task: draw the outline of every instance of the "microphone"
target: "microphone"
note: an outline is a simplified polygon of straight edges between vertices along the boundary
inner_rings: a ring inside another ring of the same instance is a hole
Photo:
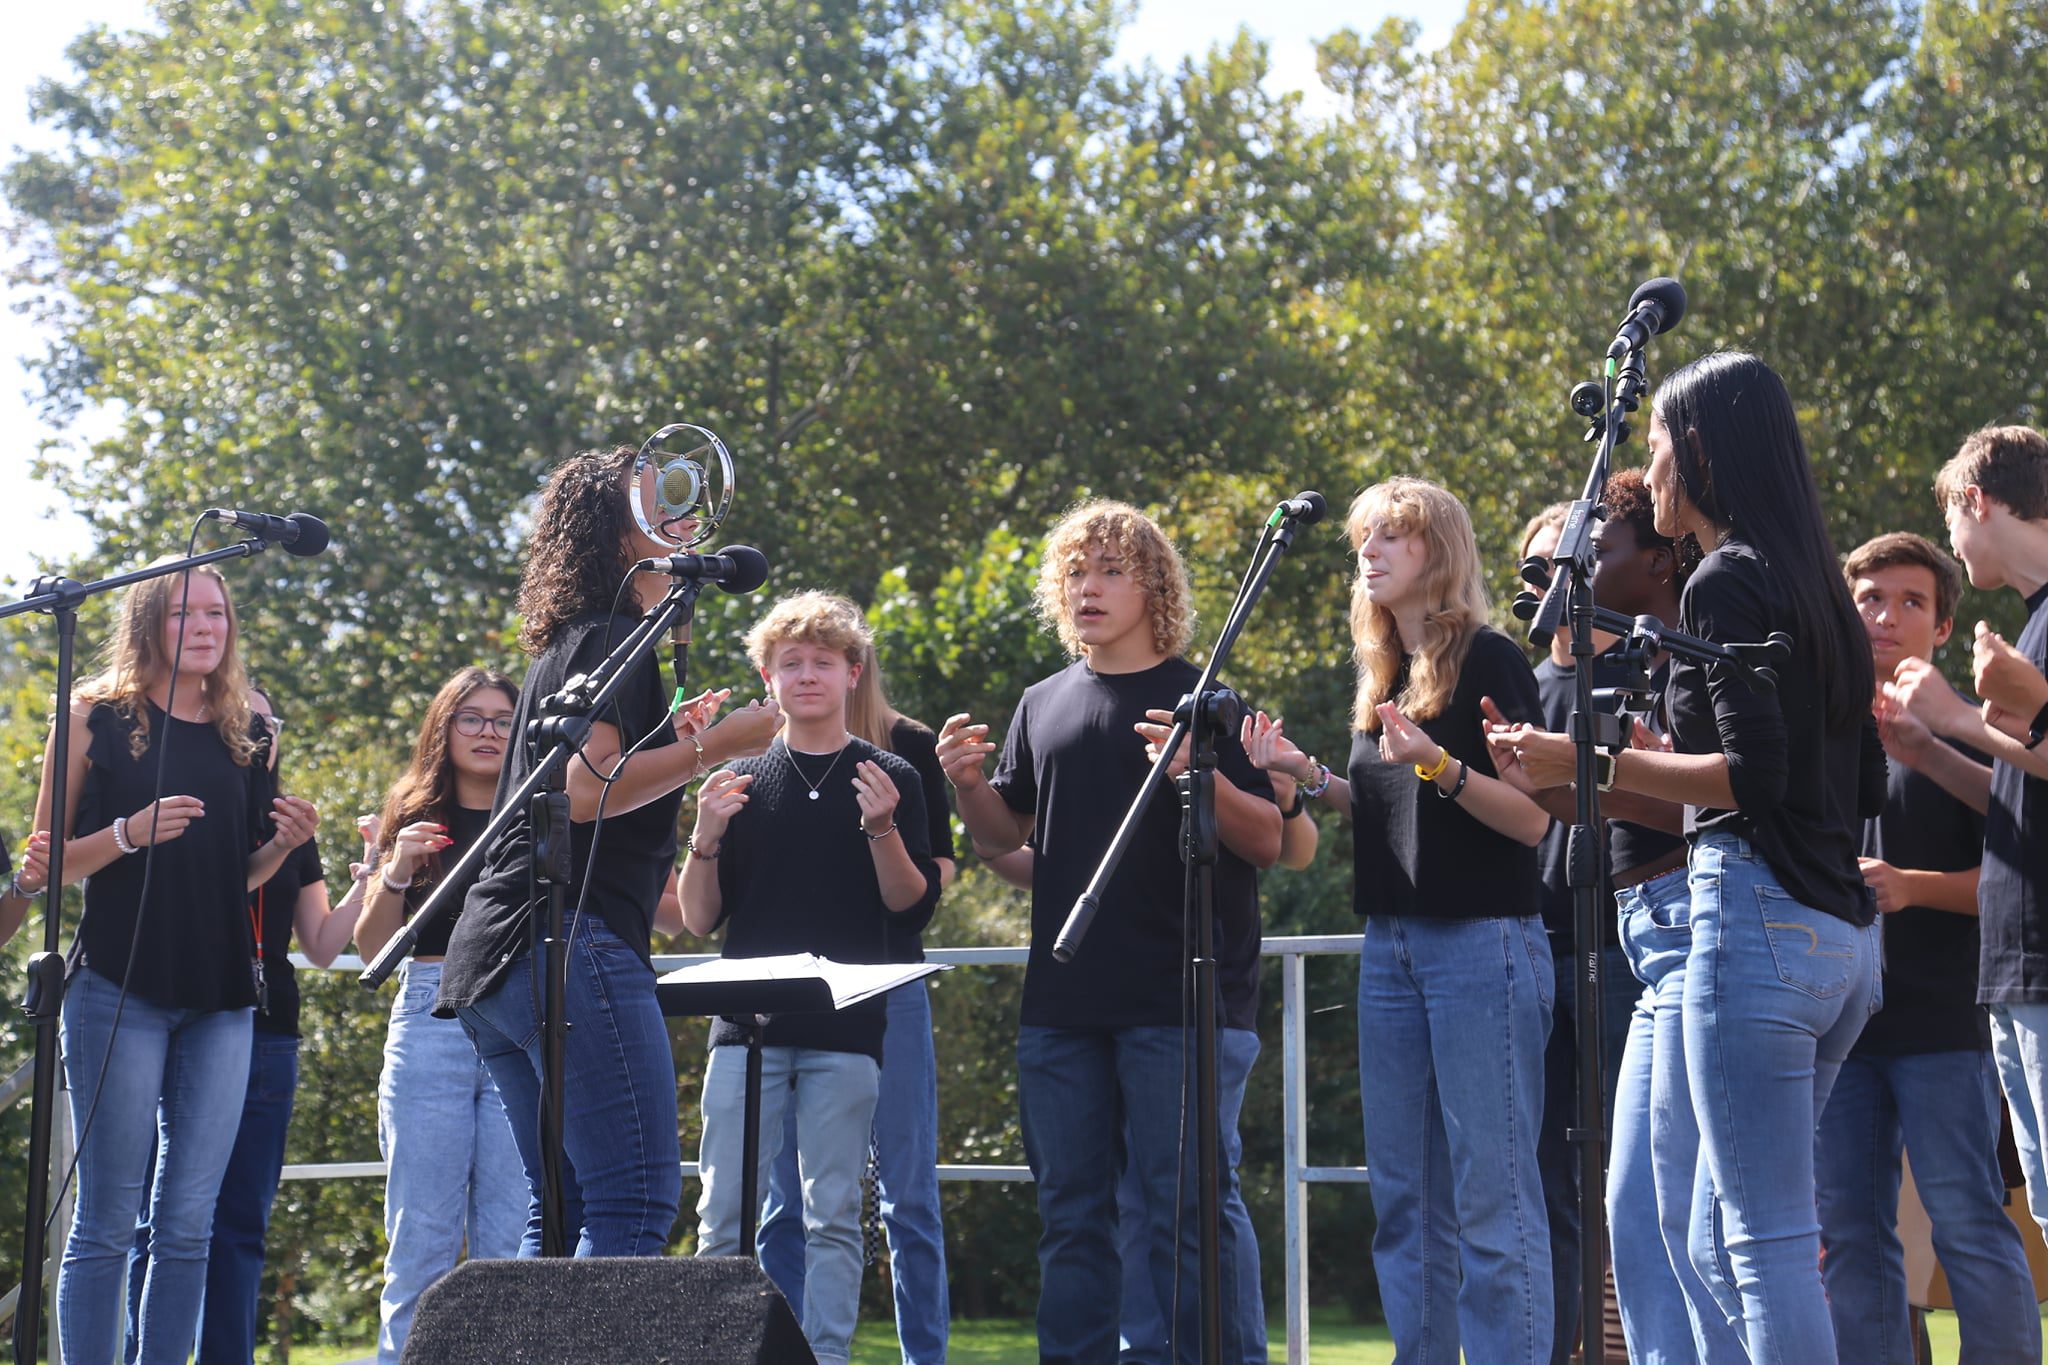
[[[320,518],[301,512],[295,512],[286,517],[215,507],[204,512],[205,518],[229,522],[267,542],[280,545],[294,556],[306,557],[320,555],[330,544],[330,530]]]
[[[1649,337],[1671,330],[1682,319],[1687,307],[1686,293],[1680,282],[1670,277],[1660,277],[1639,285],[1629,300],[1629,310],[1607,352],[1608,359],[1619,359],[1629,352],[1642,349]]]
[[[1275,508],[1276,517],[1295,520],[1304,525],[1312,525],[1321,521],[1326,514],[1327,501],[1319,491],[1304,490],[1292,498],[1281,501]]]
[[[769,576],[769,565],[764,555],[752,546],[731,545],[721,552],[712,554],[683,553],[638,561],[633,567],[633,572],[654,572],[715,583],[724,591],[735,594],[752,592],[762,586]]]

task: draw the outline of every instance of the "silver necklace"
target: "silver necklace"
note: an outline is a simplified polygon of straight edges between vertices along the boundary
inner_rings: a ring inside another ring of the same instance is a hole
[[[848,746],[844,745],[834,753],[832,761],[815,784],[810,781],[794,758],[793,752],[785,740],[783,747],[785,758],[792,769],[808,789],[808,799],[812,801],[820,800],[820,790],[833,771]]]

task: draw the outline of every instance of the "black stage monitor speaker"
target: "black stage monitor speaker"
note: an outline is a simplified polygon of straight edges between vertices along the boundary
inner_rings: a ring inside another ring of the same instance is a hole
[[[661,1257],[471,1261],[458,1268],[423,1294],[401,1362],[408,1365],[817,1365],[788,1303],[753,1261],[742,1257],[692,1258]]]

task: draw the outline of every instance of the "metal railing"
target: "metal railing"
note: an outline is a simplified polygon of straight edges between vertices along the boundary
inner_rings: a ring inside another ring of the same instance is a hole
[[[1280,960],[1283,1118],[1282,1190],[1284,1210],[1286,1340],[1288,1365],[1305,1365],[1309,1358],[1308,1192],[1311,1184],[1367,1182],[1365,1166],[1315,1166],[1308,1161],[1305,959],[1311,956],[1358,955],[1360,935],[1267,937],[1261,956]],[[1029,954],[1025,947],[927,949],[927,960],[954,965],[1023,966]],[[316,1181],[383,1177],[385,1162],[371,1161],[286,1165],[283,1180]],[[1023,1165],[941,1163],[938,1178],[953,1181],[1030,1182],[1032,1175]],[[53,1164],[59,1174],[69,1167],[71,1156],[69,1123],[58,1122]],[[27,1066],[0,1084],[0,1111],[26,1091]],[[714,958],[716,954],[656,955],[655,970],[665,972]],[[72,1211],[68,1196],[59,1207],[50,1246],[63,1247]],[[358,958],[338,958],[328,970],[360,972],[362,965]],[[0,1323],[11,1318],[19,1286],[0,1302]],[[48,1319],[55,1333],[55,1267],[45,1276],[53,1300]],[[688,1179],[697,1176],[696,1162],[684,1162],[682,1171]],[[319,970],[298,955],[293,957],[300,970]]]

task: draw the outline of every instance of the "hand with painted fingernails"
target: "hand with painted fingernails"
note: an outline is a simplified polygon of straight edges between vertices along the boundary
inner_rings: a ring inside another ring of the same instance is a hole
[[[451,846],[453,842],[444,825],[430,821],[418,821],[404,827],[397,836],[393,847],[384,864],[384,869],[389,879],[401,883],[410,883],[432,856]]]

